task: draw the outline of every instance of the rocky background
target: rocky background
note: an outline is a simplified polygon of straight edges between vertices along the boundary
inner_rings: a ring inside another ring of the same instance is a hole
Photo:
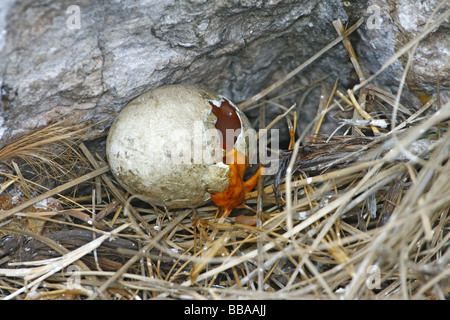
[[[366,20],[350,38],[366,75],[376,72],[389,57],[422,30],[427,20],[441,2],[436,0],[371,0],[367,1],[269,0],[231,0],[227,1],[195,0],[156,0],[112,1],[76,0],[2,0],[0,6],[0,148],[18,136],[31,132],[53,121],[84,111],[81,121],[92,123],[105,118],[119,110],[130,100],[148,89],[170,83],[187,83],[209,88],[227,96],[236,103],[243,101],[282,77],[337,37],[332,21],[340,18],[345,25],[350,26],[363,16]],[[449,25],[448,21],[421,41],[415,56],[403,98],[413,106],[418,106],[417,96],[422,93],[435,94],[438,81],[444,97],[450,86],[450,68]],[[286,89],[298,87],[329,74],[330,87],[339,77],[339,88],[344,90],[359,82],[343,45],[339,44],[285,85]],[[375,80],[378,86],[395,93],[406,63],[405,56],[393,64]],[[316,112],[320,88],[306,100],[301,120],[306,123]],[[285,102],[287,106],[300,98],[300,94]],[[106,122],[101,130],[105,129],[111,122]],[[448,4],[439,11],[448,10]],[[274,112],[282,112],[275,107]]]

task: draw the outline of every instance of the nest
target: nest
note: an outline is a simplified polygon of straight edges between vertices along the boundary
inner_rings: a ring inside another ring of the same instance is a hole
[[[144,203],[124,192],[111,176],[104,156],[88,147],[93,137],[86,134],[85,127],[65,121],[53,124],[0,150],[1,170],[0,207],[0,296],[7,299],[336,299],[381,299],[394,298],[417,299],[446,299],[449,293],[450,135],[449,126],[450,104],[440,105],[438,97],[432,97],[422,106],[403,106],[400,100],[402,84],[396,97],[369,83],[377,74],[367,78],[362,72],[347,36],[360,25],[361,21],[347,30],[334,21],[339,37],[323,50],[269,88],[240,105],[241,109],[260,108],[262,121],[266,104],[279,105],[283,112],[268,128],[278,121],[286,121],[289,130],[290,148],[280,154],[277,173],[260,178],[257,189],[248,195],[245,208],[237,209],[225,220],[219,218],[221,212],[212,204],[185,210],[168,210]],[[361,83],[343,94],[334,85],[319,103],[317,117],[300,133],[296,126],[297,108],[280,105],[281,97],[299,92],[284,93],[262,101],[322,54],[343,40]],[[320,134],[325,115],[332,113],[339,118],[340,124],[332,134]],[[414,39],[383,66],[380,72],[420,40]]]

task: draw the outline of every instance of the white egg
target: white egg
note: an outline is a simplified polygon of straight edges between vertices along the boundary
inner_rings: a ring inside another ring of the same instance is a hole
[[[229,167],[224,159],[225,151],[224,141],[240,153],[248,157],[248,137],[245,133],[251,129],[248,119],[227,99],[212,92],[195,87],[180,85],[169,85],[145,92],[127,104],[117,117],[112,125],[107,139],[106,152],[111,171],[123,187],[129,192],[147,202],[168,208],[176,208],[193,207],[206,203],[210,198],[211,193],[222,192],[229,187]],[[234,139],[225,136],[224,129],[236,129]],[[223,131],[224,136],[219,138]]]

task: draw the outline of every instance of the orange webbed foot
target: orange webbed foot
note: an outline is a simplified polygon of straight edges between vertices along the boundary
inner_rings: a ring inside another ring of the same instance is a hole
[[[245,195],[251,191],[256,186],[259,176],[264,173],[264,168],[259,168],[257,172],[252,177],[246,181],[244,181],[244,176],[246,168],[246,162],[239,161],[237,151],[234,150],[235,161],[229,164],[230,169],[229,180],[229,187],[225,191],[218,193],[213,193],[211,196],[212,201],[225,211],[222,217],[227,217],[235,207],[244,204],[245,200]]]
[[[245,193],[248,193],[252,191],[252,190],[256,185],[260,176],[260,175],[264,174],[264,168],[262,167],[260,167],[254,175],[246,181],[244,183]]]

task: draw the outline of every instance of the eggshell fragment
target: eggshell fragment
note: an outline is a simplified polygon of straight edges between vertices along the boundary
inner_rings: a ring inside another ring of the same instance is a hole
[[[215,126],[218,119],[213,110],[213,106],[219,106],[225,101],[233,106],[242,126],[242,133],[251,128],[247,118],[225,98],[203,89],[181,85],[171,85],[154,89],[144,93],[128,103],[115,120],[108,135],[106,149],[107,157],[112,173],[126,190],[145,201],[168,208],[176,208],[193,207],[206,203],[211,197],[210,193],[222,192],[229,187],[229,166],[223,163],[225,152],[219,140],[218,130]],[[248,148],[243,133],[234,142],[233,147],[244,154],[248,155]]]

